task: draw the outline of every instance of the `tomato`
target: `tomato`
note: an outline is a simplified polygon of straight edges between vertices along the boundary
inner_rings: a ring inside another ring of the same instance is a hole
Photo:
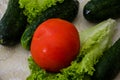
[[[73,61],[75,59],[79,52],[80,46],[80,42],[79,35],[77,30],[73,24],[67,21],[61,19],[55,18],[51,19],[50,19],[46,21],[39,25],[35,32],[34,33],[31,45],[31,52],[33,59],[39,66],[47,71],[54,72],[59,72],[59,70],[66,67],[70,65],[71,61]]]

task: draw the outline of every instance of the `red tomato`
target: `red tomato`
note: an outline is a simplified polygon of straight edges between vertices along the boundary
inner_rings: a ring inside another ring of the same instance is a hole
[[[50,19],[46,21],[39,25],[34,34],[33,37],[31,45],[31,53],[34,60],[40,67],[48,71],[54,72],[58,72],[61,69],[66,67],[70,65],[71,61],[73,61],[76,57],[79,52],[80,46],[80,42],[79,35],[77,30],[73,24],[67,21],[61,19],[55,18],[54,19]]]

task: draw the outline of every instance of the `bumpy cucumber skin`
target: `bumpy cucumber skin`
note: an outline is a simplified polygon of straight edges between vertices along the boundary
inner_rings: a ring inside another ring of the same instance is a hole
[[[84,7],[83,12],[84,17],[89,21],[92,22],[99,22],[105,20],[109,18],[114,18],[112,19],[120,18],[120,0],[91,0],[89,1],[88,2]]]
[[[18,1],[20,0],[9,0],[7,9],[5,13],[0,21],[0,44],[4,45],[9,46],[15,45],[19,40],[20,42],[20,38],[25,29],[26,23],[27,23],[26,18],[23,14],[22,11],[19,7]]]
[[[56,5],[49,8],[45,11],[42,13],[42,15],[37,18],[36,19],[32,24],[28,26],[28,27],[23,34],[21,39],[21,43],[24,48],[28,50],[30,49],[30,46],[33,34],[38,25],[46,20],[50,18],[59,18],[64,19],[68,21],[72,22],[77,15],[79,6],[79,2],[76,0],[66,0],[62,3],[59,3]]]
[[[92,78],[92,80],[113,80],[120,71],[120,37],[111,48],[106,51],[105,51],[103,56],[99,61],[97,65],[95,66],[95,70],[96,70]]]

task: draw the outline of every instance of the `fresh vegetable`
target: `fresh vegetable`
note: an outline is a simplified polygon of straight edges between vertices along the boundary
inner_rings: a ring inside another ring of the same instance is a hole
[[[93,79],[91,80],[113,80],[120,71],[120,39],[118,39],[112,47],[105,51],[103,56],[95,67],[95,71],[96,70],[93,76]]]
[[[52,19],[49,19],[41,24],[39,26],[34,33],[34,34],[31,45],[31,50],[30,48],[32,55],[32,56],[35,62],[42,68],[48,71],[55,72],[59,72],[60,69],[61,71],[61,69],[66,67],[70,65],[71,61],[73,61],[75,59],[79,52],[80,47],[80,43],[78,31],[77,30],[73,24],[65,20],[60,19],[56,18]]]
[[[100,57],[103,55],[103,51],[109,48],[110,46],[109,44],[111,43],[112,37],[113,32],[114,34],[115,22],[116,24],[115,20],[109,19],[107,20],[103,22],[102,22],[94,27],[92,27],[88,29],[83,32],[81,32],[80,37],[82,43],[80,53],[74,61],[72,61],[71,65],[68,67],[61,70],[60,73],[55,73],[57,74],[47,72],[44,70],[38,67],[32,59],[33,58],[29,58],[29,64],[31,71],[31,75],[26,79],[29,80],[49,80],[47,79],[52,80],[90,80],[90,76],[92,76],[95,70],[94,65],[98,62]]]
[[[20,42],[20,38],[22,34],[25,29],[26,23],[26,18],[22,13],[22,9],[19,8],[18,0],[9,0],[8,6],[6,11],[1,20],[0,21],[0,44],[5,45],[13,45],[16,44],[19,40]]]
[[[50,18],[57,18],[55,17],[60,18],[70,21],[74,21],[73,20],[76,16],[78,12],[78,7],[79,7],[78,3],[79,5],[78,1],[74,0],[64,0],[64,2],[62,3],[57,3],[57,5],[52,6],[43,12],[42,11],[42,15],[38,16],[38,18],[32,23],[28,27],[25,31],[22,36],[21,41],[22,46],[26,49],[29,49],[30,47],[32,37],[35,30],[39,24],[46,20]]]
[[[84,17],[88,20],[92,22],[99,22],[103,20],[105,20],[109,18],[120,18],[120,1],[118,0],[92,0],[88,1],[88,2],[84,7],[83,11]]]
[[[33,22],[36,18],[37,17],[43,14],[42,12],[43,12],[47,9],[52,6],[57,5],[57,3],[61,3],[65,0],[19,0],[20,8],[24,8],[24,14],[28,17],[28,21],[29,23]]]

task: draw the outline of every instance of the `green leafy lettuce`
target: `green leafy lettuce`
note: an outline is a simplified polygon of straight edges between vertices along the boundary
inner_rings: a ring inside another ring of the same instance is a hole
[[[95,71],[94,66],[99,60],[99,59],[102,55],[105,50],[110,47],[111,42],[112,38],[112,35],[114,32],[115,27],[114,27],[116,23],[115,20],[109,19],[105,21],[104,21],[97,25],[82,32],[81,32],[80,36],[81,42],[81,48],[80,53],[77,57],[76,60],[72,61],[71,65],[68,67],[63,69],[58,73],[51,73],[47,72],[39,67],[39,66],[36,65],[31,56],[29,59],[29,65],[31,72],[30,76],[26,79],[29,80],[90,80],[90,76],[92,76],[94,72]]]
[[[29,23],[30,23],[35,20],[35,18],[39,16],[40,14],[41,16],[41,13],[50,7],[54,5],[56,5],[57,2],[61,3],[65,0],[19,0],[20,8],[23,8],[24,10],[24,14],[29,18],[27,19]]]

